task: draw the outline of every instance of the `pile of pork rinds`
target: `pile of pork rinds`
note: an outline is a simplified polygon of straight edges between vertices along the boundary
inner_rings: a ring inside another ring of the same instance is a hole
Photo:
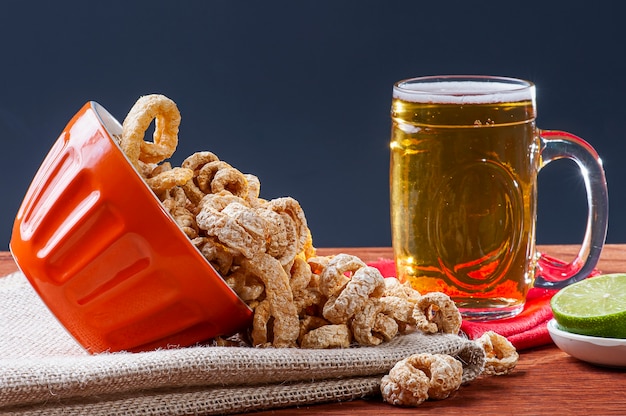
[[[344,348],[354,345],[375,346],[407,331],[419,330],[425,333],[459,334],[462,318],[454,302],[446,294],[435,292],[423,295],[392,277],[384,278],[378,270],[352,255],[317,256],[303,210],[295,199],[288,197],[267,200],[260,198],[260,181],[256,176],[242,173],[210,152],[197,152],[183,161],[180,167],[173,167],[166,160],[172,156],[177,146],[180,114],[175,103],[165,96],[156,94],[140,97],[124,119],[122,136],[117,138],[122,150],[185,234],[242,300],[254,311],[252,327],[247,332],[213,340],[215,345],[243,345],[261,347]],[[439,354],[414,354],[399,362],[382,378],[380,389],[384,400],[395,405],[416,406],[428,399],[444,399],[460,387],[463,370],[460,361],[450,356]],[[517,363],[517,352],[507,339],[490,331],[476,341],[485,350],[486,364],[482,374],[500,375],[509,373]],[[144,135],[154,119],[153,142],[145,141]]]
[[[295,199],[288,197],[267,200],[260,198],[260,182],[254,175],[244,174],[210,152],[198,152],[185,159],[179,167],[172,167],[166,160],[172,156],[177,146],[180,114],[175,103],[165,96],[156,94],[140,97],[124,120],[120,146],[131,162],[192,242],[221,275],[227,283],[254,312],[252,327],[247,334],[237,334],[238,343],[243,339],[248,345],[260,347],[336,348],[354,345],[372,346],[388,340],[408,330],[419,330],[425,333],[459,333],[461,316],[454,302],[445,294],[436,292],[423,295],[394,278],[384,278],[378,270],[352,255],[316,256],[310,231],[302,208]],[[153,142],[144,141],[144,134],[154,119]],[[218,343],[228,343],[228,339],[219,339]]]

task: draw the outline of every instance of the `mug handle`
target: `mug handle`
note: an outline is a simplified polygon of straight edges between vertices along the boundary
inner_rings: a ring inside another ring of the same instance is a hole
[[[602,161],[592,146],[582,139],[572,134],[560,131],[549,131],[539,130],[541,142],[539,170],[552,161],[564,158],[571,159],[578,165],[583,177],[587,195],[588,211],[587,225],[583,241],[576,258],[570,263],[560,262],[547,256],[540,254],[537,263],[535,287],[550,289],[560,289],[568,285],[582,280],[591,274],[599,259],[606,237],[608,222],[608,191]]]

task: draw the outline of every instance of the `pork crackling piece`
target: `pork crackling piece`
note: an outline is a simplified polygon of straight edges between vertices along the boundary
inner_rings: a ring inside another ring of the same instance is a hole
[[[380,314],[382,314],[383,306],[379,298],[368,298],[363,308],[357,312],[351,322],[351,327],[354,338],[360,345],[369,346],[375,346],[380,344],[383,340],[384,336],[375,332],[375,327]]]
[[[330,297],[324,306],[323,311],[323,316],[332,323],[338,324],[345,323],[359,311],[363,309],[369,297],[380,298],[384,292],[385,288],[384,279],[378,269],[369,266],[365,266],[356,270],[339,294]]]
[[[186,195],[194,205],[198,205],[206,194],[198,187],[197,180],[198,175],[201,168],[208,163],[220,160],[213,152],[203,151],[201,152],[197,152],[189,156],[182,162],[181,167],[191,170],[193,173],[193,178],[182,186]]]
[[[415,304],[406,299],[395,296],[384,296],[380,298],[380,300],[383,306],[382,312],[396,320],[398,323],[407,324],[414,324],[414,319],[413,319]]]
[[[516,367],[519,356],[515,348],[507,338],[493,331],[487,331],[475,341],[484,349],[486,357],[483,374],[488,375],[504,375],[509,373]]]
[[[123,123],[121,145],[122,150],[139,171],[138,161],[149,163],[158,163],[172,156],[176,149],[178,142],[178,131],[181,119],[179,111],[176,105],[171,99],[159,94],[151,94],[139,98],[128,113]],[[153,135],[153,142],[144,141],[144,136],[153,119],[156,123]]]
[[[273,340],[266,336],[266,342],[270,342],[275,347],[295,347],[300,331],[300,326],[298,313],[290,287],[289,276],[285,271],[278,260],[265,253],[259,253],[250,259],[246,258],[242,260],[241,266],[254,275],[264,284],[269,316],[264,317],[263,321],[268,322],[270,317],[273,318],[272,332],[268,327],[266,333],[273,333]],[[255,341],[255,345],[264,343]],[[255,308],[255,315],[254,319],[256,319],[257,310]],[[259,341],[264,337],[258,336]]]
[[[145,179],[147,184],[157,196],[163,195],[167,191],[185,184],[193,177],[193,173],[191,170],[177,167],[173,168],[169,167],[169,163],[163,163],[153,170]]]
[[[384,296],[391,296],[403,299],[415,303],[420,299],[421,295],[419,292],[411,287],[409,282],[401,283],[397,278],[393,277],[388,277],[384,279],[385,283],[385,291]]]
[[[234,195],[212,194],[207,194],[202,199],[199,205],[200,211],[196,217],[197,226],[205,232],[207,236],[213,236],[231,250],[251,259],[255,254],[264,252],[266,242],[264,232],[264,220],[246,209],[244,200]]]
[[[290,284],[299,315],[304,314],[307,308],[311,306],[320,304],[322,300],[321,294],[320,294],[312,272],[310,267],[306,260],[302,257],[296,257],[290,271]]]
[[[392,317],[382,312],[377,314],[375,322],[371,332],[376,334],[380,337],[382,337],[383,341],[389,341],[395,337],[398,333],[400,329],[398,322]]]
[[[350,330],[346,324],[327,324],[311,330],[302,337],[301,346],[303,348],[323,349],[334,348],[347,348],[350,346],[351,340]]]
[[[439,332],[451,334],[458,334],[462,321],[462,317],[454,301],[446,294],[439,292],[431,292],[422,295],[418,301],[414,310],[414,317],[417,328],[427,333],[435,333]]]
[[[198,237],[198,228],[195,217],[192,212],[190,212],[186,205],[186,198],[181,187],[174,187],[165,193],[166,197],[162,201],[163,206],[166,208],[181,230],[186,234],[188,238],[192,240]]]
[[[293,243],[293,249],[287,259],[282,259],[281,263],[285,264],[291,261],[299,253],[303,251],[309,242],[310,238],[310,232],[304,212],[298,201],[290,197],[282,197],[269,200],[265,206],[266,208],[282,215],[288,216],[292,221],[295,228],[295,240]],[[287,257],[284,253],[282,257]]]
[[[380,388],[384,400],[389,403],[400,406],[417,406],[429,399],[441,400],[446,398],[461,386],[463,369],[461,363],[449,355],[420,353],[411,355],[395,364],[388,374],[382,378]]]
[[[350,280],[350,276],[354,274],[359,269],[367,266],[362,260],[355,256],[341,253],[335,256],[331,257],[325,265],[320,275],[320,290],[322,294],[328,297],[336,295],[345,287]]]
[[[181,186],[192,178],[193,172],[189,169],[178,167],[172,168],[168,163],[154,169],[155,165],[172,156],[176,149],[178,142],[178,130],[180,123],[180,114],[176,105],[171,99],[159,94],[153,94],[140,97],[133,106],[127,115],[123,123],[120,141],[120,147],[131,163],[144,178],[149,187],[158,195],[176,186]],[[153,119],[156,123],[152,142],[145,141],[144,136]],[[146,172],[155,172],[149,177]]]
[[[224,161],[213,161],[205,164],[199,171],[196,177],[197,187],[206,194],[211,193],[215,194],[226,191],[238,197],[247,198],[248,194],[248,185],[247,180],[244,174]]]

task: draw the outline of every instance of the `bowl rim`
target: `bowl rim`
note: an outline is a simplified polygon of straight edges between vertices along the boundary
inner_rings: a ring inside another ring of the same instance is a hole
[[[600,346],[626,346],[626,339],[601,337],[572,333],[560,328],[557,321],[553,317],[547,324],[548,331],[552,334],[570,340],[594,344]]]

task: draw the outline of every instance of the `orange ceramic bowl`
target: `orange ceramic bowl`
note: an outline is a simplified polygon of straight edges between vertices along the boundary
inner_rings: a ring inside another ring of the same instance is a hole
[[[18,266],[55,316],[82,346],[92,353],[107,351],[142,351],[175,346],[188,346],[210,338],[235,332],[250,324],[252,313],[188,239],[133,167],[112,137],[122,134],[121,124],[98,104],[90,101],[73,117],[52,148],[33,179],[15,219],[10,248]]]

